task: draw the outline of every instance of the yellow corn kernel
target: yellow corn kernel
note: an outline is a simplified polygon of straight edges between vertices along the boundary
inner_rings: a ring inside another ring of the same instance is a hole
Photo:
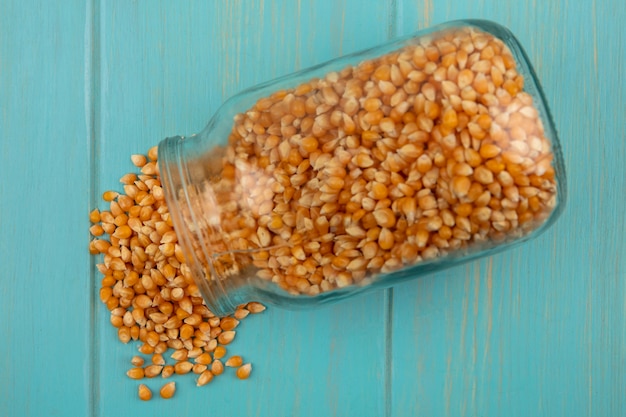
[[[140,384],[138,388],[138,397],[143,401],[149,401],[152,397],[152,393],[150,389],[145,385],[144,384]]]
[[[192,363],[188,361],[178,361],[174,366],[174,372],[177,374],[185,374],[190,372],[193,367]]]
[[[166,365],[161,372],[161,377],[164,378],[168,378],[174,374],[175,372],[174,366],[172,365]]]
[[[103,200],[110,202],[114,200],[120,194],[114,191],[105,191],[102,196]]]
[[[205,371],[201,373],[197,380],[197,386],[203,386],[209,383],[213,380],[214,376],[214,374],[209,370],[205,370]]]
[[[169,399],[173,397],[175,393],[176,390],[176,386],[174,381],[167,383],[160,389],[160,396],[165,399]]]
[[[236,374],[239,379],[246,379],[250,376],[251,370],[251,364],[246,364],[244,365],[243,365],[237,369]]]
[[[194,359],[194,361],[196,364],[200,364],[207,365],[211,364],[212,360],[212,359],[209,353],[207,352],[205,352],[203,353]]]
[[[381,249],[386,250],[388,250],[392,248],[394,244],[394,236],[390,229],[386,228],[382,228],[380,234],[378,238],[378,243]]]
[[[154,364],[146,367],[145,367],[144,371],[146,379],[147,378],[152,378],[158,376],[161,372],[164,366],[162,365],[158,365]]]
[[[243,364],[243,360],[241,356],[237,355],[231,357],[225,362],[225,366],[230,367],[239,367]]]
[[[95,209],[91,211],[89,217],[91,223],[96,223],[100,222],[101,218],[100,217],[100,211],[97,209]]]
[[[221,319],[220,323],[220,327],[225,331],[229,331],[234,329],[238,326],[239,322],[238,320],[232,317],[225,317]]]
[[[373,182],[371,188],[371,198],[375,199],[376,200],[381,200],[387,198],[388,194],[388,189],[386,185],[378,182]]]
[[[373,214],[378,225],[384,228],[392,228],[396,223],[396,218],[394,212],[389,208],[382,208],[374,211]]]
[[[452,180],[451,186],[452,190],[457,197],[462,197],[466,196],[471,186],[471,182],[469,178],[459,176],[455,176]]]
[[[262,312],[267,308],[260,303],[256,302],[249,302],[246,307],[248,311],[253,314],[257,314]]]
[[[222,362],[218,359],[217,359],[213,361],[211,365],[211,371],[215,376],[222,374],[224,371],[224,366]]]
[[[127,376],[132,379],[140,379],[144,378],[144,369],[140,367],[136,367],[131,369],[127,371]]]

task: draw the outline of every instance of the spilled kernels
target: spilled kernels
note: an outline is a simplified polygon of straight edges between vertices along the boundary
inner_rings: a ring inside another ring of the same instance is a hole
[[[128,174],[121,178],[127,196],[110,190],[102,196],[112,206],[110,211],[93,210],[90,214],[90,233],[99,237],[90,243],[91,254],[105,253],[104,263],[97,266],[104,275],[99,297],[111,312],[111,323],[117,328],[120,341],[140,340],[144,343],[138,348],[141,353],[151,356],[151,364],[144,368],[144,359],[136,355],[130,360],[134,367],[126,372],[131,379],[153,378],[159,375],[167,379],[175,373],[182,374],[193,372],[201,376],[200,385],[206,384],[215,375],[206,369],[212,362],[211,352],[222,358],[227,353],[217,340],[230,344],[235,335],[234,329],[251,311],[240,305],[234,317],[216,318],[202,303],[198,305],[199,295],[196,286],[188,281],[189,275],[165,206],[155,163],[156,151],[152,150],[151,163],[143,156],[133,156],[133,162],[145,169],[143,175]],[[165,365],[163,354],[172,348],[171,356],[178,362],[174,365]],[[152,396],[146,385],[139,387],[139,398],[147,400]],[[172,397],[175,385],[165,385],[162,390],[166,397]],[[250,303],[250,309],[260,313],[265,309],[260,303]],[[225,367],[219,363],[214,368],[219,373]],[[187,358],[196,358],[192,364]]]

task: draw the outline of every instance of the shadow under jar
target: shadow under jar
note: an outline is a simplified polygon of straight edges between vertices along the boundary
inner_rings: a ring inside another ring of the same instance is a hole
[[[289,308],[316,305],[345,298],[369,289],[385,287],[501,251],[541,233],[557,218],[565,203],[565,172],[556,131],[536,76],[521,46],[507,29],[492,22],[467,20],[448,23],[254,87],[227,100],[202,132],[189,138],[171,137],[159,143],[159,167],[168,205],[185,259],[208,307],[218,315],[232,313],[237,305],[255,300]]]

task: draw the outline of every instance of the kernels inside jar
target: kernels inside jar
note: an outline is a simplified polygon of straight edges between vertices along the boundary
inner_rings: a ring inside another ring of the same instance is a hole
[[[235,117],[227,145],[219,158],[222,174],[209,178],[203,195],[211,201],[206,227],[199,232],[215,251],[212,269],[225,278],[254,265],[258,277],[274,282],[290,293],[312,295],[358,283],[367,277],[493,242],[497,243],[523,236],[542,224],[556,205],[556,184],[551,145],[531,96],[523,90],[524,80],[509,49],[501,40],[475,29],[457,29],[423,39],[402,49],[262,98],[253,107]]]

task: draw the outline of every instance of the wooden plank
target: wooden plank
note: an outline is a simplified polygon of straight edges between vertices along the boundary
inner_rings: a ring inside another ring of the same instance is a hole
[[[131,169],[127,156],[145,150],[167,136],[193,133],[201,130],[212,114],[223,101],[242,89],[346,53],[374,45],[386,39],[389,10],[385,3],[364,9],[359,1],[322,2],[311,5],[307,2],[184,2],[119,2],[102,0],[100,10],[100,104],[100,126],[98,140],[98,193],[116,186],[117,178]],[[296,313],[273,308],[262,315],[246,319],[229,351],[241,354],[254,365],[252,379],[241,383],[231,373],[218,378],[208,386],[198,390],[191,376],[177,378],[179,388],[174,401],[141,403],[136,398],[136,384],[124,376],[135,347],[120,345],[108,321],[108,314],[102,306],[96,306],[98,336],[95,342],[98,353],[98,415],[181,415],[206,413],[212,410],[229,415],[378,416],[383,414],[385,405],[385,293],[380,292],[332,307]],[[146,383],[156,391],[162,382],[161,378]]]
[[[84,93],[88,81],[85,64],[85,6],[82,1],[72,0],[59,5],[51,2],[17,1],[1,2],[0,9],[0,194],[0,317],[0,331],[4,338],[0,346],[0,416],[89,415],[90,385],[89,337],[90,331],[90,271],[87,246],[90,179],[89,106]]]
[[[626,415],[626,322],[623,303],[626,298],[626,250],[624,213],[626,177],[623,160],[626,150],[623,62],[626,36],[622,23],[626,17],[626,6],[622,1],[542,2],[529,1],[505,2],[488,0],[477,2],[410,0],[398,2],[398,33],[408,33],[429,24],[467,17],[492,19],[510,27],[526,48],[546,92],[562,142],[569,183],[569,195],[566,210],[556,225],[536,240],[501,255],[402,285],[393,291],[393,367],[391,411],[393,415],[417,414],[450,416],[497,415],[517,416]]]

